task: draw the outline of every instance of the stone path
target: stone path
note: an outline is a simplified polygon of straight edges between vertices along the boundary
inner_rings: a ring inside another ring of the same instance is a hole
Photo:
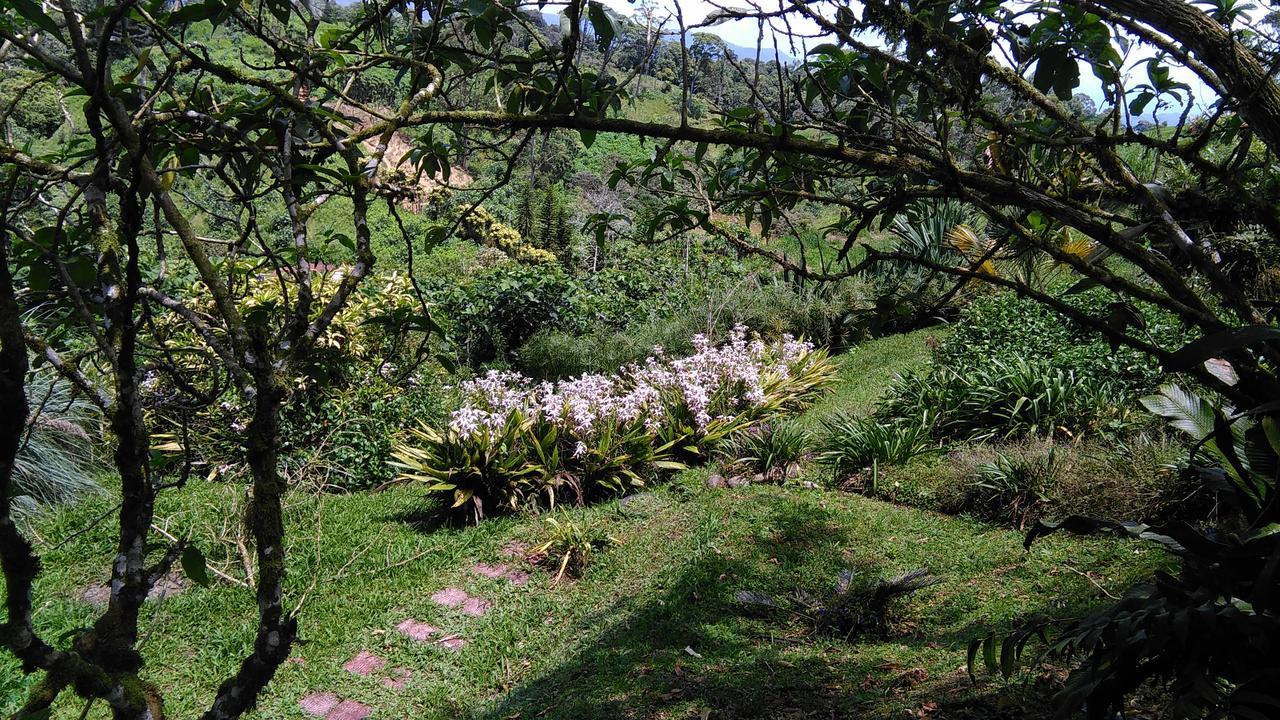
[[[359,677],[376,679],[383,688],[395,692],[403,690],[414,676],[414,669],[403,666],[389,667],[386,659],[368,650],[361,650],[342,666],[345,671]],[[317,691],[300,698],[299,706],[304,713],[327,720],[363,720],[375,712],[372,706],[350,699],[345,699],[331,691]],[[450,633],[416,618],[406,617],[394,628],[403,636],[416,643],[430,643],[452,652],[461,651],[468,643],[461,634]],[[434,593],[430,599],[440,607],[473,618],[484,617],[493,607],[492,601],[470,594],[461,588],[447,587]],[[524,587],[531,577],[529,572],[502,564],[477,563],[471,568],[474,574],[492,580],[504,580],[516,587]],[[514,541],[502,549],[501,554],[510,559],[523,559],[527,545]]]

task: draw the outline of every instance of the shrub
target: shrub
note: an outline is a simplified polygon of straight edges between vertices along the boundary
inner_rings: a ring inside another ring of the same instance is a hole
[[[1077,661],[1055,700],[1066,715],[1086,708],[1090,717],[1106,717],[1124,709],[1129,698],[1145,688],[1165,692],[1171,717],[1274,717],[1274,682],[1280,675],[1276,641],[1280,636],[1280,619],[1275,610],[1276,573],[1280,551],[1275,495],[1280,456],[1275,417],[1245,414],[1172,386],[1143,401],[1154,411],[1197,440],[1192,459],[1201,483],[1216,494],[1228,514],[1215,528],[1175,521],[1155,526],[1072,515],[1055,522],[1038,522],[1023,541],[1028,548],[1040,537],[1061,530],[1079,533],[1108,531],[1155,543],[1177,561],[1178,568],[1158,571],[1153,581],[1132,586],[1120,599],[1086,615],[1061,622],[1033,619],[1011,634],[974,638],[969,645],[969,665],[981,650],[990,668],[1011,675],[1027,642],[1037,636],[1047,641],[1049,656]],[[997,645],[1004,648],[1000,663],[995,662]]]
[[[646,476],[657,470],[683,468],[681,461],[705,458],[718,443],[735,431],[806,405],[835,373],[825,353],[789,338],[769,345],[738,330],[727,344],[713,347],[705,338],[695,338],[696,354],[679,360],[655,356],[614,376],[590,375],[556,383],[537,383],[518,373],[492,371],[482,378],[462,383],[463,406],[452,414],[447,431],[418,430],[410,443],[398,446],[394,454],[403,477],[427,482],[429,491],[452,494],[455,508],[472,501],[472,516],[479,520],[490,506],[513,510],[525,498],[542,497],[548,502],[571,494],[579,501],[619,494],[643,484]]]
[[[556,453],[554,437],[541,438],[530,435],[527,420],[522,413],[512,411],[501,425],[478,427],[463,434],[453,426],[440,433],[425,424],[410,430],[412,441],[395,445],[393,466],[401,470],[400,478],[424,483],[427,492],[444,496],[450,503],[449,514],[476,523],[490,514],[515,510],[533,493],[541,489],[548,476],[548,465],[539,461]],[[528,447],[531,439],[537,449]]]
[[[1100,432],[1115,434],[1131,428],[1143,420],[1132,408],[1123,392],[1111,383],[1053,366],[1045,360],[1013,359],[966,366],[936,366],[930,370],[906,375],[892,386],[878,413],[881,418],[911,417],[923,411],[936,413],[935,433],[938,437],[963,439],[1061,434],[1071,437]]]
[[[917,418],[885,421],[872,417],[856,417],[840,415],[824,420],[818,461],[832,468],[837,480],[844,479],[866,468],[883,464],[900,464],[912,458],[935,450],[937,446],[932,438],[933,416],[926,412]]]
[[[447,289],[433,294],[440,308],[440,317],[447,319],[448,332],[468,363],[478,364],[504,357],[512,357],[517,349],[541,329],[574,326],[576,319],[574,302],[580,291],[574,282],[556,265],[534,267],[511,262],[502,262],[484,268],[458,282],[450,282]]]
[[[1010,520],[1020,529],[1037,516],[1049,501],[1058,477],[1059,467],[1055,449],[1050,445],[1045,452],[1026,452],[1010,454],[999,452],[994,460],[978,466],[976,476],[970,483],[968,505],[980,515],[989,519]]]
[[[555,572],[554,580],[558,582],[564,577],[579,578],[597,553],[610,546],[620,544],[616,538],[609,534],[602,522],[585,520],[577,522],[566,516],[559,519],[552,517],[545,518],[546,530],[545,539],[529,550],[529,558]]]
[[[944,367],[967,368],[987,364],[994,360],[1005,362],[1026,360],[1114,386],[1125,394],[1150,392],[1158,382],[1162,371],[1152,358],[1127,347],[1114,347],[1098,332],[1080,326],[1039,302],[1009,293],[998,293],[977,299],[966,307],[955,324],[953,332],[938,348],[937,364]],[[1139,303],[1133,307],[1139,321],[1151,335],[1153,343],[1162,347],[1180,347],[1190,339],[1175,317],[1152,306]],[[1102,289],[1063,295],[1064,302],[1097,318],[1114,310],[1113,298]]]
[[[949,200],[940,202],[919,202],[911,204],[895,217],[889,229],[894,239],[894,250],[930,262],[946,266],[959,266],[966,263],[966,257],[947,238],[955,228],[974,222],[974,212],[960,202]],[[881,260],[871,266],[868,275],[878,289],[877,296],[891,297],[900,308],[900,318],[922,320],[921,313],[943,312],[969,298],[977,283],[967,283],[960,292],[951,293],[956,280],[921,266],[917,263],[899,260]]]
[[[282,415],[282,437],[287,439],[285,462],[295,469],[295,480],[316,482],[322,489],[351,491],[373,488],[393,480],[395,473],[386,461],[398,436],[417,421],[438,422],[447,416],[437,385],[409,380],[393,383],[374,371],[363,381],[290,406]]]

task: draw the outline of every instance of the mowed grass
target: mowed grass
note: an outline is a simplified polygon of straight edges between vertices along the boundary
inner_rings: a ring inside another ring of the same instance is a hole
[[[376,717],[501,718],[695,717],[709,709],[714,717],[887,717],[941,698],[962,699],[972,692],[962,668],[967,639],[1027,612],[1061,614],[1098,598],[1102,587],[1115,594],[1147,570],[1149,549],[1123,541],[1052,537],[1024,553],[1018,532],[835,492],[762,486],[723,491],[704,489],[702,472],[693,472],[630,501],[568,511],[573,519],[599,518],[623,544],[602,553],[580,581],[555,584],[541,571],[523,588],[472,574],[474,561],[494,561],[508,541],[538,539],[544,522],[536,516],[495,520],[467,530],[423,525],[424,501],[413,487],[338,497],[294,496],[290,502],[289,603],[298,603],[303,641],[271,686],[254,718],[299,718],[298,699],[308,692],[330,690],[372,705]],[[164,689],[172,717],[194,717],[252,644],[254,603],[250,590],[219,582],[147,606],[147,677]],[[734,592],[750,588],[785,596],[795,586],[824,591],[842,566],[885,576],[924,566],[945,579],[908,605],[891,638],[850,643],[813,635],[805,625],[779,616],[762,616],[733,602]],[[93,609],[78,597],[83,588],[101,581],[110,556],[106,525],[46,554],[46,570],[39,583],[37,621],[45,636],[55,638],[93,621]],[[213,535],[241,488],[205,485],[168,497],[160,511],[171,531],[190,533],[214,555]],[[342,664],[363,649],[414,671],[406,689],[395,691],[343,671]],[[393,629],[408,616],[462,635],[469,644],[458,652],[412,642]],[[480,619],[435,606],[429,596],[449,585],[493,601],[494,609]],[[45,542],[56,541],[110,504],[91,502],[40,529]],[[5,661],[6,710],[18,699],[18,667]],[[77,717],[80,704],[60,703],[56,717]]]
[[[435,508],[415,486],[341,496],[295,493],[288,498],[288,604],[298,609],[302,639],[251,717],[302,719],[298,700],[308,693],[329,691],[371,705],[374,718],[764,718],[895,717],[939,704],[935,719],[977,700],[984,708],[1001,686],[989,679],[973,689],[963,668],[968,640],[1030,613],[1070,616],[1131,584],[1162,559],[1145,545],[1118,540],[1053,536],[1024,551],[1017,531],[825,489],[760,485],[728,490],[707,489],[706,470],[691,470],[627,500],[560,511],[573,522],[602,522],[622,544],[599,553],[581,580],[556,583],[541,569],[524,588],[473,573],[475,562],[515,564],[500,555],[509,542],[540,540],[546,521],[537,515],[495,519],[470,528],[442,527],[433,522]],[[251,589],[220,581],[147,604],[145,630],[146,677],[164,691],[169,717],[193,717],[204,710],[218,685],[251,649],[256,612]],[[112,555],[113,498],[105,495],[46,516],[35,529],[45,566],[37,587],[36,621],[45,638],[64,638],[93,621],[97,612],[81,595],[103,581]],[[815,635],[804,622],[735,603],[735,592],[754,589],[785,597],[797,586],[816,593],[828,589],[841,567],[883,577],[925,567],[943,580],[905,605],[889,637],[846,641]],[[235,543],[246,497],[242,486],[197,483],[162,497],[158,522],[173,535],[192,537],[218,569],[243,577],[241,554]],[[870,343],[841,357],[842,382],[805,420],[838,411],[867,412],[896,373],[927,361],[925,341],[935,330]],[[345,671],[342,665],[363,649],[413,673],[401,691]],[[406,617],[423,621],[468,641],[458,653],[408,639],[394,629]],[[469,617],[432,603],[431,594],[452,586],[494,603],[485,617]],[[31,682],[7,656],[0,663],[0,712],[13,712]],[[56,706],[55,717],[77,718],[85,707],[67,697]],[[104,512],[109,519],[82,531]],[[107,717],[99,705],[87,717]]]
[[[899,375],[928,366],[931,356],[930,339],[942,340],[950,329],[940,326],[882,338],[857,346],[833,358],[839,369],[839,376],[831,391],[799,418],[799,422],[809,427],[816,427],[822,419],[840,413],[862,416],[872,414],[879,400]]]

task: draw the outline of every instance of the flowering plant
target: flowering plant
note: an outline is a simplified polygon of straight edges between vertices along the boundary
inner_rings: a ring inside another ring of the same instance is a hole
[[[453,493],[454,509],[480,519],[488,508],[513,508],[526,498],[544,498],[550,503],[569,495],[578,502],[622,493],[641,485],[653,471],[678,469],[701,457],[732,432],[805,405],[835,374],[826,352],[787,336],[773,343],[751,336],[740,326],[719,346],[700,334],[693,339],[695,353],[689,357],[670,359],[658,347],[645,362],[627,367],[610,376],[589,374],[563,381],[536,383],[519,373],[494,371],[459,385],[463,401],[442,433],[426,427],[413,431],[413,439],[393,453],[402,478],[428,482],[429,490]]]

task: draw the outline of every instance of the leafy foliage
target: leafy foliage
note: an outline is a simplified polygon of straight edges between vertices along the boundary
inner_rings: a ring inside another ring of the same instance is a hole
[[[444,432],[422,427],[392,452],[403,479],[423,482],[429,492],[450,498],[452,510],[477,521],[494,512],[509,512],[531,501],[552,504],[565,498],[580,502],[619,495],[644,485],[648,477],[708,458],[712,450],[734,433],[805,406],[835,374],[826,353],[791,340],[769,345],[738,332],[729,344],[716,348],[703,339],[695,343],[701,352],[685,359],[654,358],[611,377],[589,375],[561,382],[535,384],[519,374],[493,372],[463,385],[464,401]]]
[[[620,544],[619,540],[610,534],[603,522],[588,520],[575,521],[567,516],[545,518],[546,537],[528,551],[528,557],[544,565],[555,573],[554,580],[558,582],[565,577],[579,578],[595,556],[608,547]]]
[[[760,475],[763,479],[776,482],[793,477],[799,472],[799,464],[810,451],[810,440],[806,429],[793,422],[777,421],[763,423],[736,433],[730,437],[725,450],[731,463],[745,466],[752,472]]]
[[[1207,426],[1212,430],[1199,438],[1201,444],[1216,443],[1205,457],[1223,460],[1225,465],[1200,468],[1201,478],[1235,513],[1224,530],[1206,530],[1180,521],[1154,526],[1070,516],[1056,522],[1039,521],[1025,539],[1028,547],[1039,537],[1061,530],[1086,533],[1107,530],[1154,542],[1180,562],[1177,575],[1158,571],[1153,582],[1134,586],[1121,600],[1078,621],[1066,624],[1049,642],[1049,652],[1059,656],[1082,658],[1056,699],[1064,711],[1086,708],[1090,717],[1099,718],[1122,708],[1125,698],[1146,684],[1156,683],[1170,693],[1172,714],[1179,717],[1222,716],[1248,718],[1269,716],[1278,705],[1269,687],[1280,677],[1276,640],[1280,635],[1280,615],[1275,604],[1280,538],[1277,528],[1275,468],[1280,464],[1280,439],[1271,416],[1234,432],[1231,412],[1196,395],[1172,386],[1143,402],[1179,428],[1197,435]],[[1045,623],[1005,636],[999,669],[1009,675],[1032,632],[1042,634]],[[990,657],[996,641],[991,635],[970,645],[970,664],[980,645]]]
[[[1074,371],[1054,367],[1046,361],[1017,359],[1008,361],[995,360],[979,366],[937,366],[929,371],[908,374],[891,388],[878,413],[885,418],[910,417],[924,410],[936,414],[934,430],[939,437],[964,439],[1059,434],[1073,438],[1090,433],[1114,433],[1132,426],[1139,420],[1115,386],[1107,382],[1077,375]]]
[[[1054,449],[1051,445],[1045,453],[998,454],[994,461],[979,465],[969,488],[969,505],[987,517],[1010,520],[1021,529],[1037,515],[1044,504],[1048,501],[1058,475],[1058,460]]]
[[[932,436],[935,418],[927,411],[918,417],[887,421],[872,417],[859,417],[847,415],[838,415],[823,421],[823,435],[819,443],[818,461],[831,467],[837,478],[841,479],[873,465],[900,464],[914,457],[934,451],[938,448]]]
[[[522,414],[513,412],[504,424],[496,428],[486,427],[463,438],[452,428],[439,432],[424,424],[411,430],[410,441],[398,444],[392,454],[395,460],[392,464],[401,471],[401,478],[422,483],[428,492],[448,498],[450,514],[475,522],[489,515],[512,511],[545,487],[548,480],[548,466],[536,461],[544,457],[554,462],[557,451],[554,436],[539,437],[533,434],[527,420]]]

